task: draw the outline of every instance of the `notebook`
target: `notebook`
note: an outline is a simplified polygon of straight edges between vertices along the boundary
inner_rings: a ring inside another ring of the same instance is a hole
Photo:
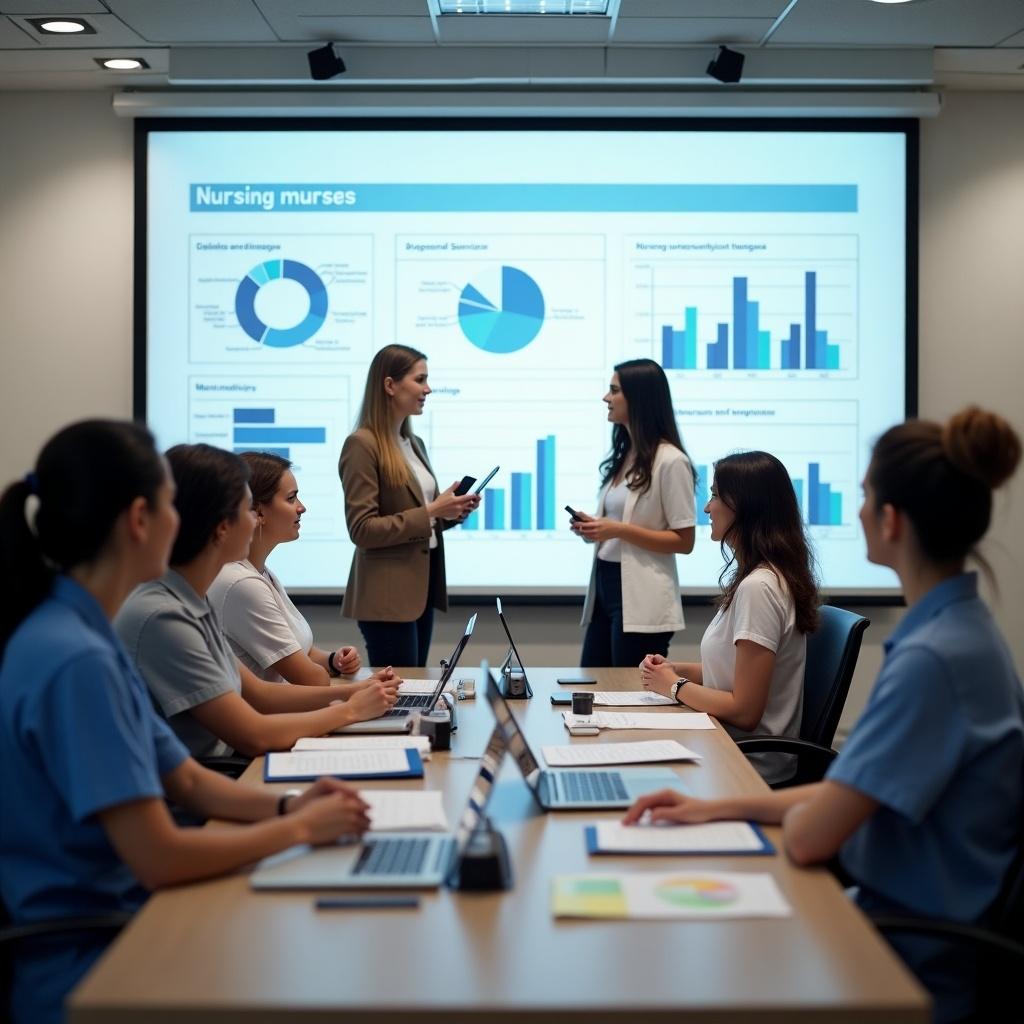
[[[648,767],[634,769],[592,770],[566,770],[554,771],[542,769],[492,675],[485,667],[483,675],[486,682],[487,697],[510,751],[538,805],[544,810],[561,809],[608,809],[629,807],[639,796],[657,789],[670,788],[686,793],[672,769]]]
[[[439,888],[454,869],[476,830],[483,822],[495,779],[507,749],[504,733],[496,726],[491,735],[455,834],[391,833],[382,835],[367,833],[359,843],[318,847],[297,846],[261,861],[250,876],[251,887],[256,890],[293,889]]]
[[[476,624],[477,616],[475,612],[468,620],[463,634],[456,644],[449,658],[442,661],[443,671],[432,693],[425,695],[404,694],[399,696],[395,705],[382,716],[351,724],[333,731],[337,734],[384,733],[405,732],[411,730],[414,713],[431,712],[447,686]]]

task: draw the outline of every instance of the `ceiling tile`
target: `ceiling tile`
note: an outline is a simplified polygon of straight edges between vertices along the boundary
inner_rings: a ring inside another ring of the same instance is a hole
[[[788,0],[688,0],[684,3],[680,0],[621,0],[618,17],[620,22],[624,19],[641,18],[720,18],[724,19],[739,18],[768,18],[774,20],[787,6]]]
[[[891,5],[862,0],[799,0],[772,37],[771,44],[783,46],[797,44],[858,46],[992,46],[1019,30],[1024,30],[1024,4],[1019,0],[926,0],[920,3]]]
[[[154,43],[198,42],[222,43],[275,41],[274,33],[252,0],[173,0],[107,0],[110,9],[141,36]]]
[[[774,21],[770,18],[687,18],[659,18],[619,19],[616,24],[614,38],[615,44],[636,44],[641,43],[664,44],[714,44],[718,43],[737,44],[756,44],[761,40]]]
[[[0,17],[0,50],[9,49],[39,49],[39,34],[30,28],[19,24],[5,17]]]
[[[108,7],[100,0],[14,0],[3,5],[3,14],[27,16],[50,15],[58,14],[68,16],[83,15],[93,13],[107,13]]]

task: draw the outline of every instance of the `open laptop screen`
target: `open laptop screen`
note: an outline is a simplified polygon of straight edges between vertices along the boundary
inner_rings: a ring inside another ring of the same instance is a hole
[[[508,750],[512,755],[529,787],[533,790],[538,786],[541,772],[540,766],[528,744],[493,676],[485,666],[482,673],[485,682],[488,701],[496,718],[497,725],[503,733]]]

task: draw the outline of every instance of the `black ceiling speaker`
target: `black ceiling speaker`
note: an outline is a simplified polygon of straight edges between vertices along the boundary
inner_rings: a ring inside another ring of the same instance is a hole
[[[745,54],[729,49],[724,45],[719,47],[718,55],[712,59],[707,68],[708,75],[723,83],[738,83],[741,78],[745,58]]]
[[[308,58],[311,76],[315,80],[321,81],[330,79],[345,72],[346,66],[343,60],[336,54],[333,43],[329,43],[322,47],[309,51]]]

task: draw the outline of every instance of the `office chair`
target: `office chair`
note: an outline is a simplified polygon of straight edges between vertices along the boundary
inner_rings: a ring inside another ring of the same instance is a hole
[[[978,971],[976,987],[977,1005],[974,1018],[980,1021],[1021,1020],[1019,979],[1024,968],[1024,838],[1022,838],[997,898],[981,923],[969,924],[942,919],[877,913],[867,915],[875,926],[886,937],[903,933],[942,941],[959,960],[966,954],[974,956]]]
[[[0,902],[0,1024],[9,1024],[13,962],[15,955],[31,950],[33,944],[56,938],[80,938],[91,935],[111,941],[130,919],[132,915],[126,911],[111,911],[83,916],[63,918],[17,925],[11,923],[6,907]]]
[[[797,755],[797,770],[791,778],[772,787],[778,789],[820,781],[837,754],[831,746],[851,683],[863,636],[871,620],[828,604],[819,608],[819,625],[817,630],[808,636],[801,725],[798,739],[778,737],[761,737],[738,740],[737,745],[744,753],[783,752]]]

